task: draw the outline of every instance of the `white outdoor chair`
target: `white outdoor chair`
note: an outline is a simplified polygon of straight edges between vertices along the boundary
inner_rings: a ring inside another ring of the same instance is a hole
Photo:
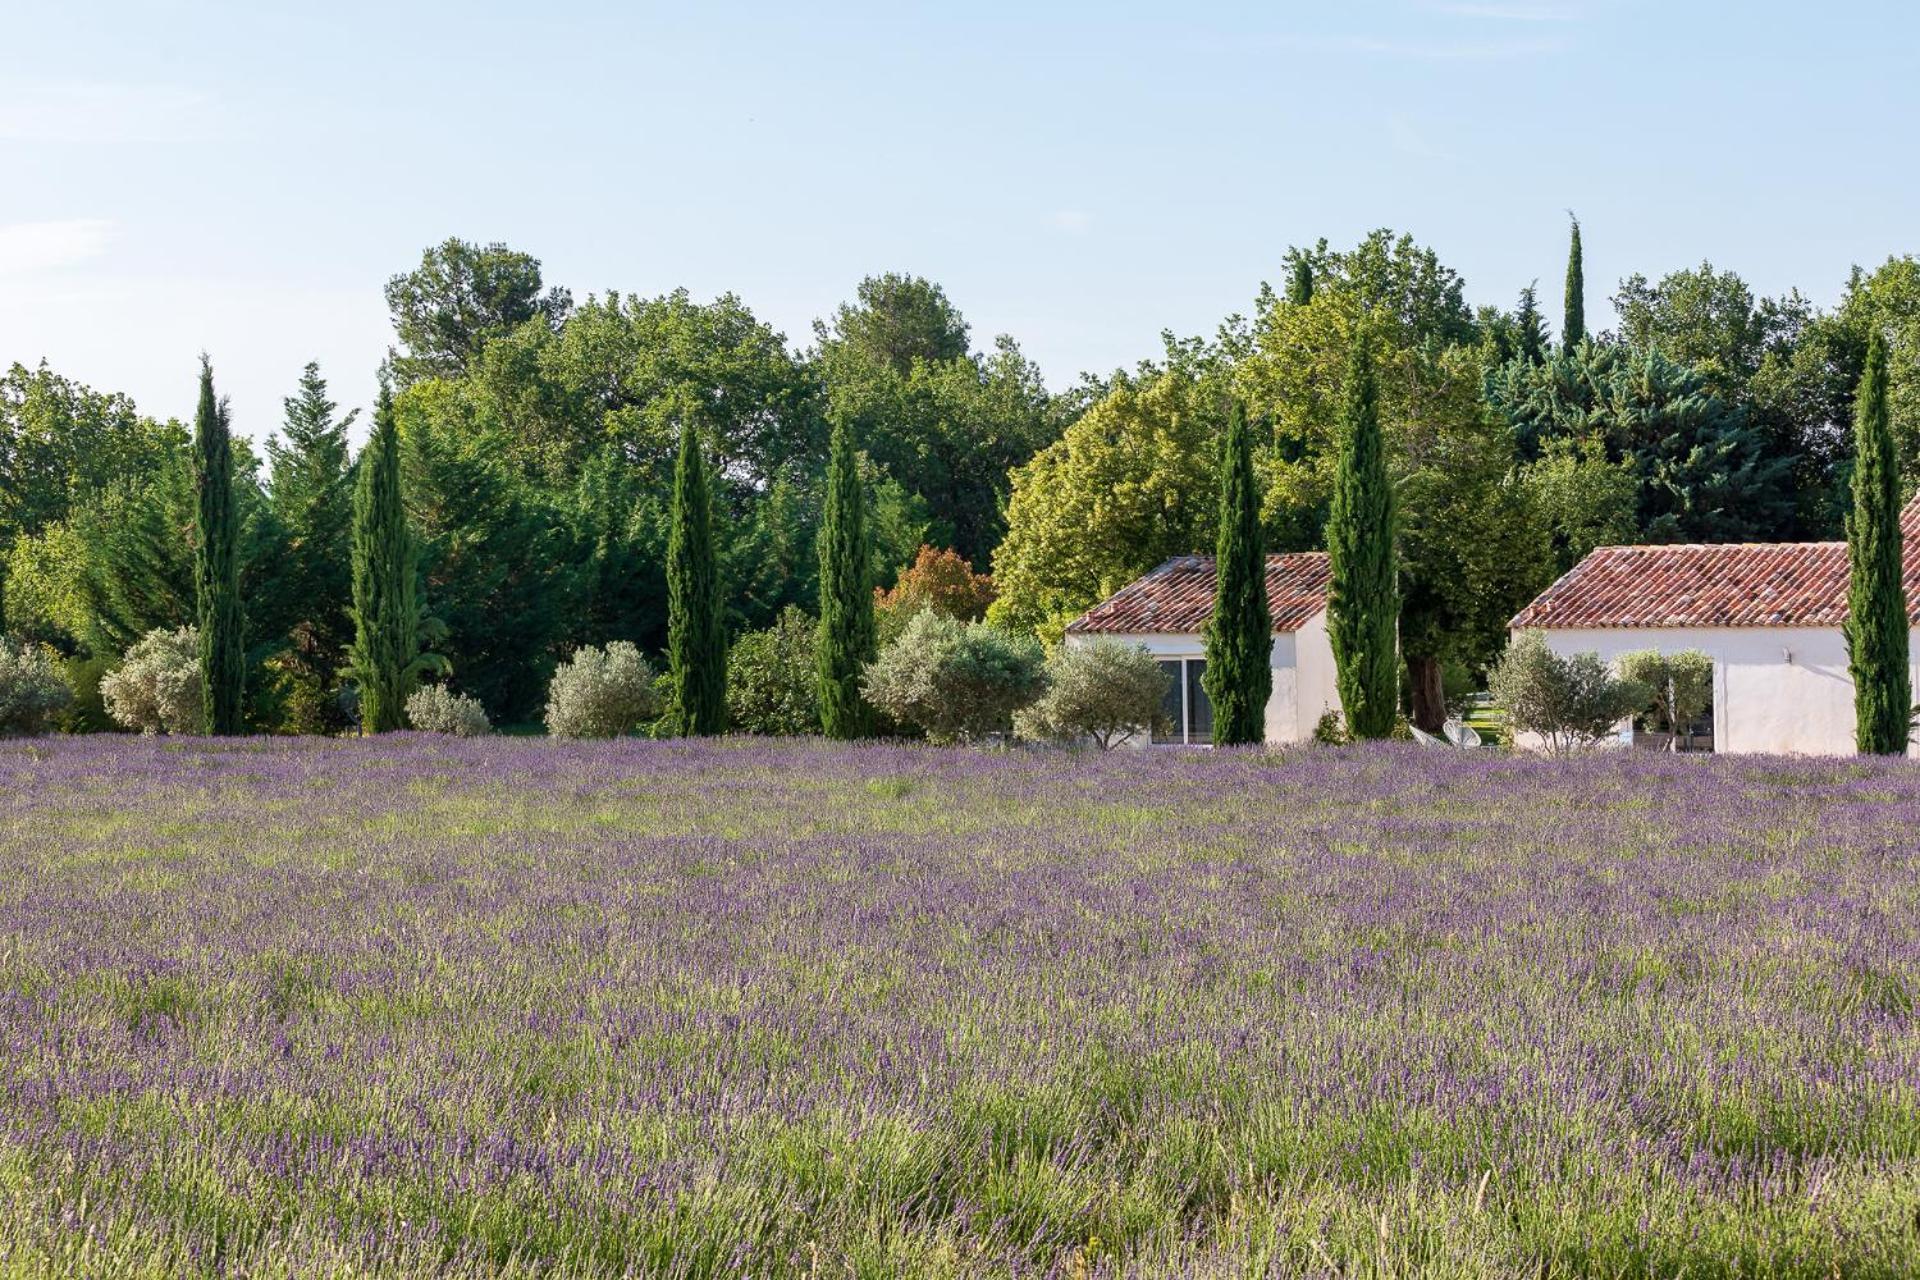
[[[1415,726],[1408,725],[1415,742],[1424,747],[1443,748],[1449,745],[1447,741],[1424,731]]]
[[[1449,719],[1444,722],[1443,729],[1446,740],[1454,747],[1465,749],[1479,748],[1483,745],[1482,739],[1475,729],[1458,719]]]

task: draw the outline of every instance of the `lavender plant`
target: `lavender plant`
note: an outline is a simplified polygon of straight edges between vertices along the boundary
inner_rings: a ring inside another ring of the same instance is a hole
[[[0,1274],[26,1276],[974,1276],[1895,1277],[1920,1258],[1920,880],[1912,863],[1920,771],[1897,759],[1822,761],[1610,753],[1559,761],[1375,745],[1298,753],[988,753],[754,738],[584,742],[408,735],[377,740],[80,738],[0,743]]]

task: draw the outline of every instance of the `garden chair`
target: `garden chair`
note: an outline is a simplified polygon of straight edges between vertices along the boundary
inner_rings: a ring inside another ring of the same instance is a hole
[[[1458,719],[1449,719],[1444,722],[1443,731],[1447,741],[1455,747],[1465,749],[1479,748],[1484,744],[1476,729]]]
[[[1446,740],[1426,732],[1415,726],[1408,725],[1414,740],[1422,747],[1439,747],[1443,748],[1449,745]]]

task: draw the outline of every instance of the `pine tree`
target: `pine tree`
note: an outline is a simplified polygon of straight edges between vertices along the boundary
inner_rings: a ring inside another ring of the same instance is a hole
[[[216,400],[210,361],[203,355],[194,443],[196,496],[195,547],[196,612],[199,629],[200,667],[205,709],[205,732],[214,735],[234,735],[243,731],[244,645],[238,558],[239,524],[235,509],[232,455],[227,405]]]
[[[855,739],[868,731],[869,712],[859,686],[865,665],[875,656],[875,622],[864,493],[851,431],[844,421],[834,425],[819,539],[819,625],[816,658],[822,728],[828,738]]]
[[[1206,628],[1206,666],[1202,682],[1212,706],[1214,740],[1221,745],[1255,744],[1265,739],[1265,715],[1272,688],[1272,630],[1265,580],[1266,561],[1260,533],[1259,510],[1245,405],[1235,401],[1223,443],[1221,492],[1216,545],[1216,586],[1213,610]]]
[[[1570,245],[1565,285],[1564,318],[1562,337],[1564,349],[1571,351],[1579,346],[1587,337],[1584,316],[1584,283],[1583,260],[1580,226],[1575,216],[1572,220]]]
[[[417,551],[403,506],[399,443],[390,390],[382,380],[371,435],[357,463],[352,532],[352,613],[356,636],[349,654],[350,672],[358,686],[362,733],[383,733],[404,727],[404,705],[428,659],[419,653],[420,614],[417,579]]]
[[[1326,529],[1331,571],[1328,630],[1337,670],[1337,686],[1350,734],[1362,738],[1384,738],[1393,730],[1397,707],[1397,623],[1399,607],[1396,558],[1394,502],[1378,418],[1377,389],[1370,339],[1363,329],[1355,335],[1349,351],[1339,457]]]
[[[1287,301],[1294,306],[1304,306],[1311,302],[1313,296],[1314,284],[1311,265],[1304,256],[1298,256],[1289,271],[1286,295]]]
[[[1855,693],[1857,749],[1864,754],[1900,754],[1906,751],[1910,731],[1909,618],[1903,583],[1903,542],[1900,524],[1900,462],[1890,426],[1887,352],[1884,338],[1877,325],[1869,341],[1867,360],[1856,397],[1855,462],[1852,479],[1853,510],[1847,522],[1850,567],[1849,610],[1845,633]]]
[[[726,648],[721,616],[708,477],[691,417],[684,419],[674,481],[674,493],[668,552],[668,666],[671,694],[668,714],[672,732],[681,736],[701,736],[722,733],[726,725]]]
[[[1519,307],[1515,317],[1514,332],[1514,355],[1532,365],[1538,365],[1547,358],[1548,344],[1544,321],[1538,306],[1536,285],[1531,284],[1521,291]]]
[[[352,483],[347,433],[358,413],[357,409],[338,419],[317,363],[309,362],[302,371],[297,394],[284,399],[284,420],[279,436],[266,444],[270,466],[269,501],[283,541],[276,584],[285,600],[292,662],[301,675],[304,693],[316,698],[329,694],[337,677],[338,657],[350,643]],[[306,727],[321,729],[329,727],[322,721]]]

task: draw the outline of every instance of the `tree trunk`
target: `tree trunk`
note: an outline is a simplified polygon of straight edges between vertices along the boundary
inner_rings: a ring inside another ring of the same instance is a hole
[[[1443,732],[1446,716],[1442,666],[1439,658],[1431,656],[1418,656],[1409,654],[1406,658],[1411,687],[1412,723],[1424,732],[1439,734]]]

